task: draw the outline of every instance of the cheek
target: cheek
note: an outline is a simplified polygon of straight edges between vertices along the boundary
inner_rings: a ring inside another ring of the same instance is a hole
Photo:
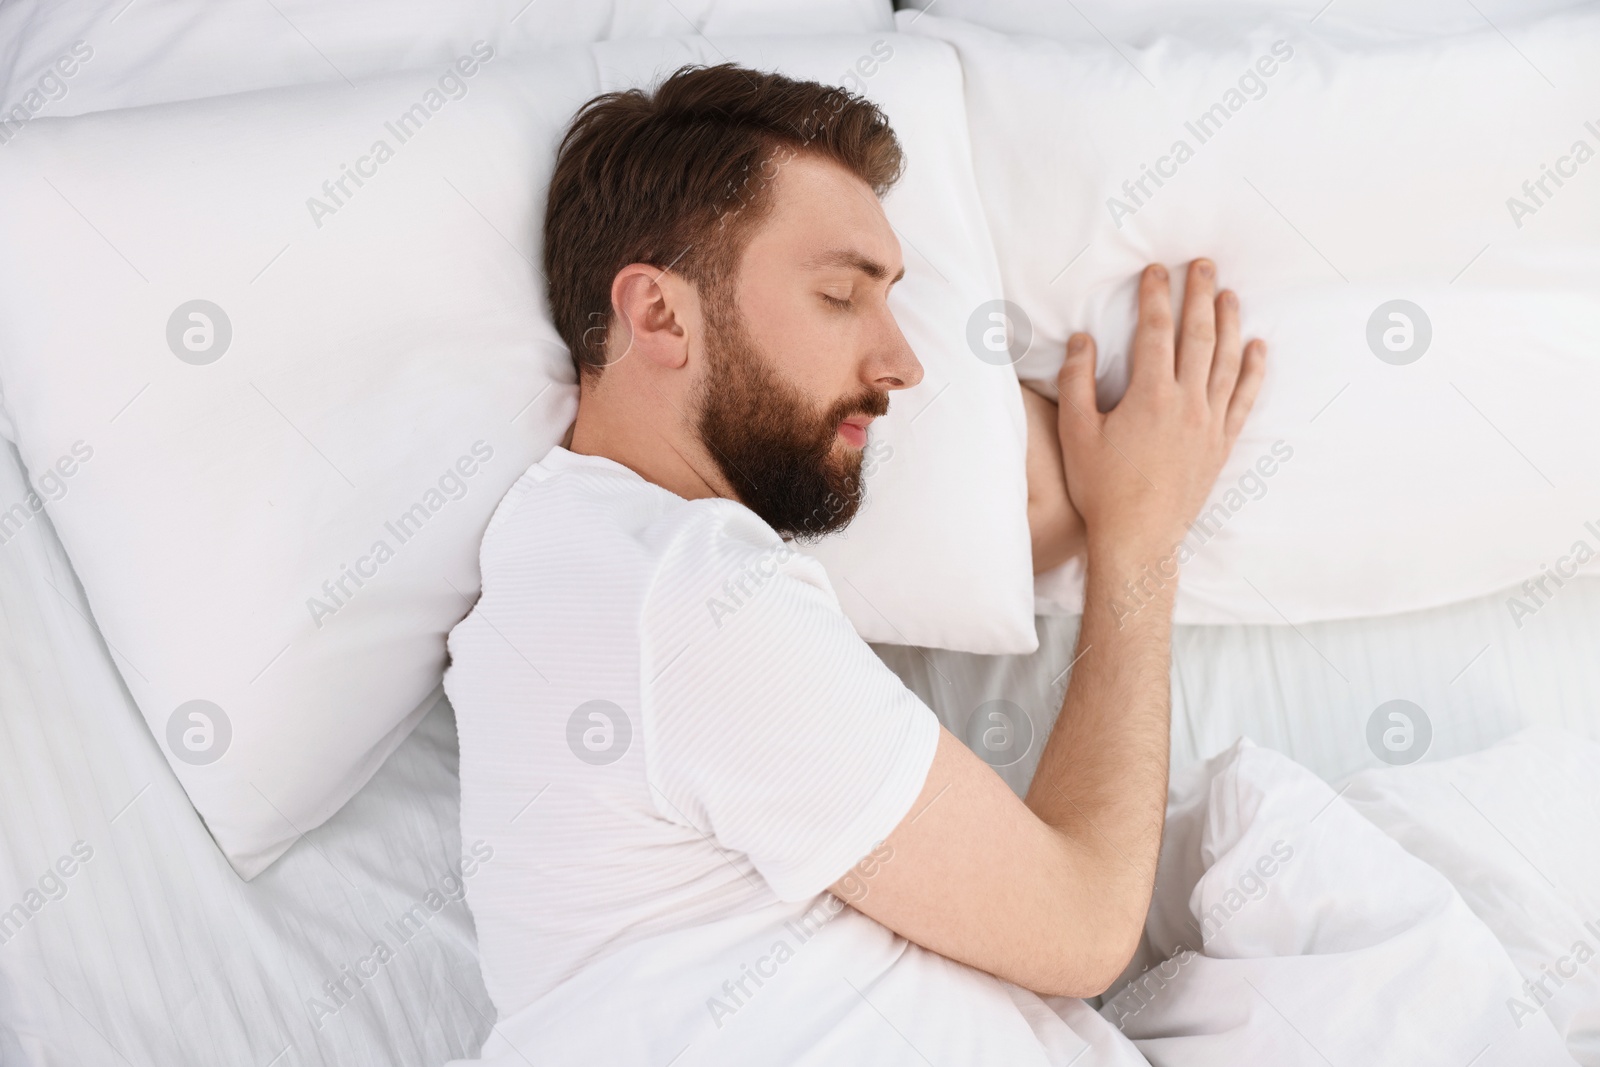
[[[815,292],[753,292],[741,308],[748,334],[774,371],[812,396],[834,398],[852,389],[856,378],[855,352],[857,345],[855,318],[851,313],[828,307],[816,293]]]

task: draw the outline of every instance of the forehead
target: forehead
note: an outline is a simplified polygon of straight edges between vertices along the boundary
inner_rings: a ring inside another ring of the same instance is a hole
[[[834,161],[805,153],[792,154],[782,148],[774,158],[776,169],[767,216],[752,237],[749,245],[770,252],[786,252],[806,262],[820,262],[825,250],[847,249],[889,268],[891,276],[902,267],[900,245],[877,197],[865,182]]]

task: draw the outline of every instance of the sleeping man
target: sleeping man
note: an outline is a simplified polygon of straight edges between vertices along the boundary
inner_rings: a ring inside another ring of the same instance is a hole
[[[1193,262],[1179,310],[1160,267],[1143,272],[1128,393],[1109,413],[1096,411],[1093,339],[1073,336],[1059,378],[1060,408],[1031,397],[1029,474],[1036,570],[1086,552],[1087,596],[1070,684],[1026,798],[1019,798],[877,659],[846,619],[820,565],[792,545],[844,528],[860,505],[871,422],[923,374],[887,302],[903,272],[901,249],[879,203],[903,167],[898,142],[880,110],[837,89],[729,66],[681,70],[653,92],[607,93],[584,106],[564,140],[549,192],[543,253],[553,315],[579,369],[580,399],[570,438],[516,482],[494,515],[481,548],[483,598],[451,635],[446,687],[459,717],[463,838],[493,847],[469,887],[486,985],[501,1015],[484,1057],[515,1064],[1066,1064],[1101,1019],[1078,1000],[1106,990],[1135,952],[1151,897],[1167,791],[1171,585],[1150,592],[1152,609],[1117,618],[1120,591],[1175,548],[1211,487],[1263,380],[1264,346],[1241,344],[1236,297],[1215,290],[1212,264]],[[743,592],[733,610],[710,611],[731,581]]]

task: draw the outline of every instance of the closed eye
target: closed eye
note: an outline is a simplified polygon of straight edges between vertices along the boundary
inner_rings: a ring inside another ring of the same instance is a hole
[[[820,297],[831,307],[842,310],[849,309],[852,305],[852,301],[847,298],[837,298],[823,292]]]

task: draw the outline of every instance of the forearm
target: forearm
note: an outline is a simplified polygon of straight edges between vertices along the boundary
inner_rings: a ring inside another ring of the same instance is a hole
[[[1028,494],[1027,506],[1034,574],[1040,574],[1058,567],[1083,549],[1085,531],[1083,521],[1071,502],[1067,489],[1057,427],[1058,417],[1057,405],[1025,384],[1021,390],[1027,421],[1026,473]]]
[[[1025,803],[1046,823],[1059,831],[1096,870],[1107,903],[1141,926],[1153,885],[1165,810],[1170,740],[1170,667],[1173,582],[1150,593],[1147,586],[1136,610],[1125,594],[1125,582],[1138,582],[1148,561],[1134,553],[1092,546],[1089,553],[1083,621],[1063,706],[1045,746]]]
[[[1146,573],[1143,554],[1119,550],[1098,551],[1090,544],[1084,619],[1064,705],[1046,743],[1029,793],[1021,803],[970,750],[945,732],[912,815],[887,841],[896,862],[877,868],[868,893],[849,893],[850,903],[911,941],[1043,994],[1082,997],[1105,992],[1137,950],[1150,902],[1164,816],[1168,759],[1171,583],[1142,598],[1138,609],[1130,612],[1122,585]]]

